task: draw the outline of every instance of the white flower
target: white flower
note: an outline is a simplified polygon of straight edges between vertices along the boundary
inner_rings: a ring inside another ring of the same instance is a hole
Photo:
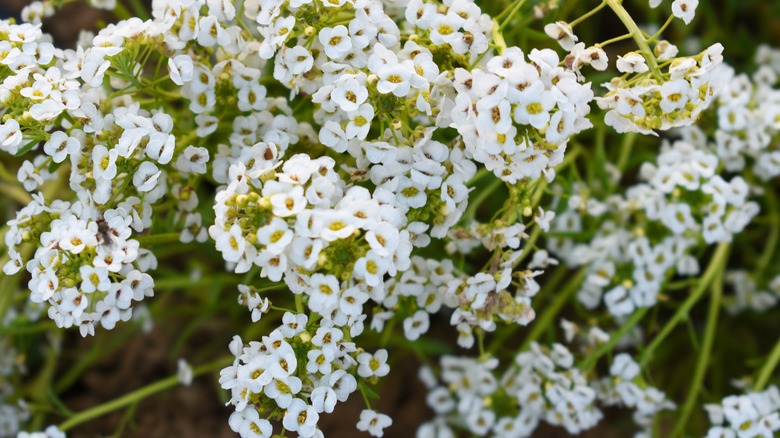
[[[80,143],[76,138],[70,137],[64,132],[60,131],[56,131],[51,136],[49,140],[44,145],[44,152],[48,155],[50,155],[55,163],[59,163],[65,160],[70,155],[74,154],[81,147]]]
[[[357,381],[353,375],[343,370],[336,370],[329,376],[323,378],[333,389],[336,393],[338,400],[342,402],[345,402],[350,394],[354,392],[357,388]]]
[[[334,275],[325,275],[318,272],[311,276],[309,292],[310,296],[308,304],[312,311],[322,314],[327,314],[338,307],[340,288],[338,280]]]
[[[699,3],[699,0],[674,0],[672,4],[672,12],[674,16],[679,18],[684,21],[686,25],[690,23],[694,17],[696,9]]]
[[[514,121],[520,124],[529,124],[537,129],[544,129],[547,125],[550,119],[550,111],[555,107],[556,101],[552,92],[546,90],[542,82],[537,81],[533,83],[518,95],[518,103],[513,114]]]
[[[192,59],[189,55],[182,54],[168,59],[168,66],[170,73],[170,78],[176,85],[184,85],[184,83],[192,81],[194,74],[194,67]]]
[[[297,185],[284,192],[273,194],[270,198],[270,202],[273,208],[273,214],[280,217],[287,217],[296,215],[302,211],[306,206],[307,202],[304,196],[304,187]]]
[[[199,22],[199,31],[197,37],[198,44],[205,47],[211,47],[215,45],[222,46],[227,46],[230,42],[230,36],[222,27],[218,21],[217,15],[208,15],[201,18]]]
[[[346,126],[345,133],[347,138],[357,138],[361,140],[364,140],[368,134],[375,113],[373,107],[369,104],[361,104],[357,110],[348,113],[349,121]]]
[[[684,108],[689,99],[690,87],[690,83],[684,79],[679,79],[666,82],[661,86],[660,92],[662,99],[659,105],[664,112],[668,113],[672,113],[674,110]]]
[[[331,100],[335,103],[345,112],[352,112],[358,110],[368,97],[368,91],[365,86],[360,83],[356,78],[345,75],[335,82],[335,87],[331,93]]]
[[[328,413],[332,413],[338,401],[335,391],[331,388],[327,386],[317,386],[311,393],[310,398],[312,406],[316,412],[321,413],[323,412]]]
[[[330,210],[325,212],[321,215],[322,225],[320,235],[325,241],[330,242],[340,239],[344,239],[350,236],[356,229],[353,223],[354,221],[350,215],[344,211],[338,210]]]
[[[244,410],[233,412],[230,417],[228,422],[230,427],[234,432],[239,433],[242,438],[270,438],[273,433],[273,428],[271,424],[268,420],[259,417],[259,413],[257,409],[244,409]]]
[[[185,386],[190,386],[193,380],[194,375],[193,370],[184,358],[180,358],[177,363],[177,376],[181,384]]]
[[[30,109],[29,113],[32,118],[38,121],[45,122],[55,119],[58,116],[66,109],[65,105],[59,100],[51,99],[47,99],[41,103],[33,105]]]
[[[172,159],[175,148],[175,136],[167,133],[154,131],[149,136],[149,140],[146,146],[145,152],[148,157],[164,165],[169,163]]]
[[[578,40],[577,36],[573,34],[573,29],[565,22],[560,21],[545,25],[544,30],[547,35],[557,41],[564,50],[571,51],[575,44]]]
[[[384,257],[391,256],[397,249],[400,241],[399,238],[400,234],[397,228],[387,222],[380,222],[378,225],[366,233],[365,238],[371,248],[371,250],[379,256]]]
[[[380,437],[384,436],[384,429],[392,425],[392,419],[387,415],[378,413],[373,410],[366,409],[361,412],[360,420],[357,424],[357,429],[361,431],[365,431],[369,432],[371,436]]]
[[[288,245],[292,242],[294,234],[289,228],[286,221],[275,216],[269,224],[264,226],[257,231],[257,242],[266,246],[265,250],[271,254],[277,255],[283,253]]]
[[[162,171],[158,169],[156,165],[148,161],[143,161],[133,176],[133,184],[139,192],[149,192],[157,185],[158,179],[162,172]]]
[[[282,423],[285,429],[292,432],[297,432],[303,438],[311,437],[315,434],[317,422],[320,416],[313,407],[306,404],[306,402],[298,398],[294,398],[288,407],[284,415]]]
[[[82,281],[80,286],[80,290],[85,293],[92,293],[97,291],[108,292],[111,282],[108,276],[108,271],[103,268],[97,268],[87,265],[82,265],[79,270]]]
[[[229,262],[238,262],[242,255],[243,255],[246,242],[242,234],[241,227],[237,224],[233,224],[227,232],[222,232],[216,237],[212,232],[212,236],[215,240],[217,250],[221,252],[224,259]]]
[[[283,58],[287,67],[293,75],[299,75],[308,72],[313,66],[314,60],[310,52],[305,47],[297,45],[291,48],[284,49]]]
[[[623,380],[632,380],[639,374],[640,370],[639,365],[626,353],[620,353],[614,357],[613,362],[610,368],[610,373],[612,376],[619,377]]]
[[[381,349],[374,353],[373,355],[367,352],[360,353],[357,358],[358,366],[358,375],[364,378],[368,378],[373,376],[382,377],[388,374],[390,369],[389,365],[386,364],[388,355],[387,350]]]
[[[430,325],[429,314],[422,310],[418,310],[415,314],[407,318],[403,321],[404,333],[406,338],[412,341],[416,340],[423,334],[428,331]]]
[[[352,49],[352,45],[348,29],[342,25],[338,25],[332,28],[326,27],[320,30],[318,37],[320,42],[324,47],[325,54],[332,59],[339,59],[344,57]]]
[[[90,52],[84,60],[81,69],[81,78],[89,85],[93,87],[98,87],[103,81],[104,76],[110,65],[110,61],[106,60],[103,55],[98,52]]]
[[[378,91],[384,94],[391,93],[399,97],[404,97],[409,93],[411,85],[410,81],[411,73],[403,64],[389,64],[380,68],[377,74],[379,80],[376,85]]]
[[[636,52],[631,52],[622,56],[618,56],[616,64],[618,70],[623,73],[643,73],[648,71],[649,69],[643,56]]]
[[[545,212],[540,206],[537,213],[534,216],[534,220],[544,232],[549,232],[550,228],[550,222],[554,219],[556,215],[554,211],[549,210]]]
[[[332,373],[332,365],[335,355],[335,349],[326,348],[324,349],[312,349],[307,352],[307,357],[308,359],[306,368],[308,373],[313,374],[315,373],[328,374]]]
[[[285,338],[292,338],[305,330],[308,319],[307,315],[303,314],[294,314],[290,312],[285,312],[282,320],[283,324],[279,328],[280,331]]]
[[[631,298],[623,286],[616,286],[604,295],[604,301],[612,314],[618,316],[623,316],[631,314],[635,309],[635,305]]]
[[[209,154],[208,149],[202,147],[188,146],[178,157],[176,163],[176,168],[183,172],[190,172],[200,174],[205,174],[207,171],[207,164],[209,160]],[[206,136],[198,134],[200,137]]]
[[[362,290],[358,286],[353,286],[343,291],[340,298],[339,305],[339,309],[347,315],[350,316],[360,316],[363,312],[363,304],[368,300],[369,295]]]
[[[92,149],[93,173],[93,177],[96,179],[112,180],[117,174],[116,160],[118,155],[115,149],[108,150],[104,145],[97,145]]]
[[[1,149],[12,154],[16,154],[22,141],[23,135],[21,131],[19,123],[14,119],[10,118],[0,126],[0,149]]]
[[[372,251],[369,251],[365,256],[360,258],[355,264],[353,272],[355,278],[363,279],[368,286],[377,287],[382,284],[384,275],[389,271],[389,260],[381,257]]]

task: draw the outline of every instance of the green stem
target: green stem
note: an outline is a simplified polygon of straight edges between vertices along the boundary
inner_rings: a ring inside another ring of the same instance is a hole
[[[536,242],[541,235],[541,227],[536,226],[529,237],[524,243],[523,251],[519,258],[514,262],[513,266],[517,267],[531,252],[535,246]]]
[[[141,2],[140,0],[129,0],[133,11],[136,16],[145,21],[151,18],[145,6]]]
[[[13,200],[17,203],[21,205],[25,205],[29,204],[32,199],[29,193],[22,188],[17,185],[7,184],[3,182],[0,182],[0,193],[4,198]]]
[[[626,34],[612,38],[598,44],[597,46],[602,48],[608,45],[621,41],[631,38],[632,38],[632,34],[628,33]]]
[[[674,21],[675,17],[674,15],[671,15],[658,31],[652,36],[646,40],[649,43],[655,41],[670,24]]]
[[[769,209],[770,228],[764,249],[757,264],[756,275],[761,275],[770,264],[780,237],[780,216],[778,213],[778,204],[777,197],[774,190],[766,190],[766,202]]]
[[[663,81],[654,55],[644,35],[639,27],[628,12],[622,5],[622,0],[604,0],[607,4],[615,13],[630,33],[637,44],[640,50],[647,61],[650,69],[659,81]]]
[[[606,1],[603,2],[591,10],[568,24],[573,29],[577,25],[598,12],[606,6]]]
[[[625,171],[634,145],[637,137],[636,133],[631,132],[626,134],[621,145],[620,155],[616,164],[621,173]]]
[[[586,357],[579,367],[581,369],[587,372],[591,370],[601,356],[611,351],[615,346],[636,324],[640,322],[650,309],[650,307],[645,307],[635,311],[627,321],[614,333],[610,337],[609,341],[603,344],[593,352]]]
[[[568,280],[563,290],[558,293],[553,302],[545,306],[545,311],[534,322],[528,335],[524,340],[522,345],[519,351],[524,351],[532,342],[537,340],[547,329],[553,322],[563,307],[579,289],[579,287],[586,274],[586,268],[581,268],[575,275]],[[568,272],[562,267],[559,272]]]
[[[506,7],[499,15],[494,18],[497,21],[504,19],[504,16],[508,14],[507,20],[517,12],[524,4],[527,0],[517,0],[514,2],[514,6],[510,8],[511,4]]]
[[[780,362],[780,340],[777,341],[771,352],[768,359],[765,363],[761,370],[754,386],[754,391],[759,392],[763,390],[769,381],[774,371]]]
[[[692,381],[684,404],[674,430],[672,436],[682,436],[689,417],[699,396],[699,394],[709,363],[717,326],[719,313],[723,291],[723,280],[724,270],[720,268],[711,288],[711,296],[710,305],[707,318],[707,324],[704,338]]]
[[[722,243],[718,245],[709,265],[697,287],[694,291],[683,303],[672,317],[661,330],[642,353],[639,362],[642,369],[646,366],[654,351],[681,321],[687,317],[689,311],[702,297],[718,274],[725,269],[730,247],[729,243]]]
[[[129,19],[133,17],[133,15],[121,1],[117,1],[113,12],[116,17],[121,20],[125,20]]]
[[[78,425],[124,407],[132,405],[137,402],[156,393],[172,388],[180,384],[179,377],[174,375],[144,387],[111,401],[81,412],[64,422],[59,427],[62,431],[66,431]],[[193,370],[193,376],[198,376],[224,367],[230,364],[234,360],[233,356],[221,358]]]
[[[468,220],[472,220],[475,219],[476,210],[487,198],[491,196],[493,192],[503,185],[505,183],[500,179],[496,178],[483,190],[478,191],[476,196],[474,200],[470,202],[465,213],[464,213],[463,217]]]
[[[296,312],[300,314],[304,313],[305,311],[303,303],[303,298],[302,294],[295,294],[295,302]]]

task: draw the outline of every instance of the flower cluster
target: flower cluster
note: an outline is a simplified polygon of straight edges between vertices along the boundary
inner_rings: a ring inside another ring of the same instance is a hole
[[[676,405],[668,400],[663,392],[643,382],[640,376],[640,366],[626,353],[621,353],[615,356],[610,367],[610,376],[595,382],[593,387],[597,390],[599,400],[606,406],[617,406],[635,409],[634,414],[634,421],[644,430],[645,434],[650,434],[653,420],[660,411],[674,409]]]
[[[498,177],[513,184],[520,180],[537,180],[544,174],[551,180],[555,174],[553,169],[561,162],[570,137],[592,126],[587,117],[590,110],[589,103],[594,97],[589,84],[580,84],[573,72],[560,66],[557,53],[551,50],[534,50],[529,54],[530,64],[520,49],[513,47],[505,50],[502,56],[495,56],[487,62],[485,70],[477,69],[470,72],[463,69],[455,70],[453,85],[456,92],[451,113],[452,125],[458,129],[470,155]]]
[[[766,182],[780,175],[780,152],[775,145],[780,127],[778,116],[780,112],[780,103],[776,86],[780,72],[780,66],[777,61],[780,57],[780,51],[763,46],[756,55],[756,62],[760,67],[750,76],[744,73],[736,74],[731,70],[729,80],[716,102],[717,112],[717,129],[714,133],[714,144],[709,145],[722,161],[727,170],[733,172],[742,172],[750,162],[754,174]],[[705,140],[701,134],[696,139]]]
[[[19,353],[6,339],[0,342],[0,436],[13,436],[20,430],[22,425],[29,419],[30,413],[24,400],[20,400],[16,401],[11,397],[14,391],[11,381],[12,376],[19,371]]]
[[[132,316],[131,304],[153,295],[154,280],[144,272],[156,264],[154,255],[141,249],[138,241],[130,238],[132,218],[123,208],[107,210],[102,216],[97,208],[79,201],[72,203],[56,201],[47,206],[43,197],[35,197],[33,201],[18,212],[15,220],[9,221],[10,228],[4,237],[11,258],[4,267],[5,274],[17,273],[24,265],[32,277],[28,285],[31,292],[30,300],[35,303],[49,302],[48,314],[59,327],[78,326],[83,336],[94,333],[94,325],[99,324],[110,330],[119,320],[126,321]],[[25,266],[18,248],[25,243],[36,244],[36,251]]]
[[[694,123],[700,115],[714,100],[728,79],[728,70],[721,67],[723,46],[718,43],[710,47],[695,57],[675,58],[668,53],[657,56],[659,60],[670,60],[666,72],[650,71],[644,61],[628,55],[618,64],[627,77],[614,78],[610,83],[604,84],[608,91],[604,96],[596,98],[599,107],[606,110],[605,122],[620,133],[633,132],[657,135],[654,130],[666,130],[676,127],[688,126]]]
[[[780,393],[775,385],[761,392],[755,392],[737,396],[729,396],[723,399],[721,403],[704,405],[713,426],[707,434],[707,438],[724,437],[760,437],[771,436],[780,430]]]
[[[773,267],[780,228],[772,178],[780,175],[780,95],[775,88],[780,74],[780,51],[762,48],[754,76],[738,75],[724,64],[719,42],[694,56],[678,57],[677,47],[659,37],[675,18],[690,23],[699,0],[672,0],[670,17],[654,36],[643,32],[618,0],[605,0],[577,20],[548,23],[543,29],[565,52],[506,44],[558,5],[554,0],[531,7],[519,0],[493,18],[472,0],[152,0],[150,19],[129,18],[82,35],[75,49],[57,49],[40,25],[63,1],[45,0],[30,3],[22,12],[23,23],[0,19],[0,150],[10,155],[22,191],[2,165],[0,191],[25,204],[7,224],[1,285],[17,291],[12,274],[27,282],[23,307],[0,298],[0,332],[35,321],[45,312],[55,322],[22,328],[36,334],[49,326],[78,327],[82,337],[136,317],[150,328],[151,312],[142,302],[158,290],[186,283],[165,280],[171,269],[157,269],[158,259],[205,247],[214,260],[198,260],[178,277],[191,285],[225,268],[253,327],[229,345],[231,361],[213,362],[233,409],[228,425],[243,438],[273,436],[276,425],[302,437],[323,437],[318,420],[359,390],[366,404],[356,428],[380,438],[393,421],[370,407],[371,386],[390,373],[388,350],[396,333],[417,342],[440,318],[456,328],[459,347],[480,349],[477,358],[445,354],[437,371],[426,368],[422,374],[436,418],[417,430],[420,437],[454,436],[458,428],[477,436],[529,437],[543,421],[576,434],[592,428],[604,417],[603,407],[632,408],[635,422],[648,436],[657,413],[676,407],[661,390],[648,384],[654,343],[637,363],[628,353],[643,313],[662,300],[678,300],[666,291],[698,285],[657,336],[661,342],[696,301],[712,288],[713,304],[722,291],[711,283],[718,278],[731,285],[723,301],[730,312],[768,310],[777,304],[780,281]],[[778,390],[726,398],[720,407],[710,405],[712,436],[767,436],[780,428]],[[0,435],[19,433],[29,415],[22,398],[5,381],[19,371],[17,346],[0,340]],[[757,261],[727,271],[727,257],[750,223],[769,224],[769,243]],[[629,33],[592,45],[580,41],[573,28],[603,8],[614,11]],[[618,56],[604,95],[595,96],[588,70],[608,71],[607,45],[631,38],[638,48]],[[588,330],[563,319],[564,339],[579,350],[558,343],[540,344],[575,293]],[[676,127],[668,139],[652,143],[626,135],[619,151],[608,148],[607,128],[653,136]],[[519,351],[502,347],[514,329],[536,322]],[[206,367],[192,367],[181,359],[176,380],[188,386]],[[718,120],[713,135],[689,125],[711,115]],[[708,358],[717,324],[708,322],[701,355]],[[698,264],[713,243],[720,246],[706,271]],[[19,436],[61,438],[64,432],[54,426],[43,432]],[[127,12],[113,0],[91,0],[95,6]],[[519,14],[527,17],[523,29],[507,30]],[[63,431],[83,420],[78,414],[63,422]],[[622,327],[610,335],[596,325]],[[603,121],[590,112],[595,99]],[[608,356],[609,372],[596,364]],[[376,343],[365,325],[382,336]],[[767,209],[767,222],[754,220]]]
[[[694,275],[699,272],[698,263],[691,253],[702,241],[707,244],[731,241],[734,235],[742,231],[759,212],[759,204],[748,200],[750,188],[742,177],[737,176],[727,181],[717,174],[719,159],[713,154],[684,141],[664,144],[656,164],[645,162],[639,172],[643,181],[628,188],[624,198],[614,196],[604,203],[577,188],[553,225],[553,232],[578,233],[585,229],[584,219],[591,217],[601,220],[599,231],[584,245],[571,238],[552,239],[548,247],[570,265],[587,265],[587,275],[578,298],[589,308],[596,307],[602,299],[614,315],[629,315],[637,308],[653,306],[663,285],[672,274]],[[649,236],[648,229],[655,231]]]
[[[604,415],[595,405],[597,393],[588,383],[583,373],[574,366],[574,357],[568,349],[559,343],[548,349],[533,342],[529,350],[517,355],[512,365],[502,374],[498,374],[498,360],[494,358],[479,359],[445,356],[441,361],[441,386],[433,375],[422,375],[429,388],[428,404],[437,414],[437,419],[420,427],[417,436],[440,436],[450,430],[448,424],[464,428],[473,434],[481,436],[520,437],[530,436],[541,421],[564,427],[570,433],[575,434],[593,427]]]
[[[780,276],[775,276],[769,283],[765,289],[759,288],[755,280],[747,271],[741,270],[735,270],[727,273],[725,281],[730,285],[735,294],[725,297],[726,304],[725,305],[727,310],[732,313],[737,313],[748,310],[758,312],[763,312],[775,307],[780,299]]]
[[[344,402],[362,383],[388,375],[387,350],[379,350],[373,354],[357,350],[354,343],[346,340],[343,329],[325,324],[315,325],[310,323],[306,315],[287,312],[283,318],[283,324],[262,338],[262,342],[251,342],[246,346],[237,336],[229,346],[235,358],[234,363],[221,371],[220,382],[223,388],[230,390],[232,395],[229,403],[236,407],[229,421],[230,427],[243,437],[271,437],[274,428],[268,419],[279,419],[286,431],[295,432],[302,437],[324,436],[316,426],[320,414],[333,412],[337,402]],[[382,436],[382,429],[391,424],[390,417],[368,410],[362,414],[358,428],[371,431],[372,435]]]

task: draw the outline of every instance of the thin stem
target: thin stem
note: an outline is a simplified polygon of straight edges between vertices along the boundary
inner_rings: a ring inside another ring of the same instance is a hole
[[[500,14],[495,17],[496,22],[497,21],[501,20],[508,14],[512,15],[516,11],[522,7],[522,5],[527,1],[525,0],[516,0],[516,1],[513,7],[512,4],[508,5]]]
[[[296,312],[300,314],[304,313],[305,310],[303,304],[303,299],[302,294],[296,294],[295,297],[295,302]]]
[[[494,191],[505,183],[500,179],[496,178],[489,184],[489,186],[483,190],[479,191],[477,195],[474,200],[470,202],[465,213],[463,217],[469,220],[474,219],[477,209],[487,198],[491,196]]]
[[[647,39],[647,42],[650,43],[656,40],[670,24],[674,21],[675,17],[674,15],[671,15],[658,31],[653,35]]]
[[[754,386],[754,391],[759,392],[763,390],[769,381],[774,371],[780,362],[780,340],[777,341],[771,352],[768,359],[765,363],[761,370]]]
[[[604,47],[611,44],[628,39],[632,38],[632,34],[628,33],[626,34],[612,38],[598,44],[597,46],[600,47]]]
[[[634,145],[637,137],[637,133],[632,132],[625,134],[623,141],[621,145],[621,149],[620,154],[618,160],[616,164],[621,173],[625,171]]]
[[[713,280],[715,279],[719,272],[725,269],[726,264],[730,247],[729,243],[721,243],[718,246],[698,286],[694,291],[683,303],[672,317],[661,330],[642,353],[639,362],[641,367],[644,368],[655,350],[680,322],[687,316],[689,311],[708,289]]]
[[[601,356],[611,351],[615,346],[647,313],[651,307],[645,307],[635,311],[627,321],[614,333],[610,337],[609,341],[603,344],[597,349],[586,357],[579,368],[587,372],[591,370]]]
[[[724,270],[720,268],[711,288],[711,296],[710,305],[707,318],[707,325],[699,356],[692,381],[684,404],[674,430],[672,436],[682,436],[689,417],[699,396],[699,393],[708,367],[717,327],[719,310],[720,310],[723,291],[723,280]]]
[[[535,227],[530,236],[524,243],[524,248],[522,253],[519,258],[514,261],[514,266],[518,266],[531,252],[535,248],[535,244],[538,239],[541,235],[541,227]]]
[[[126,20],[131,18],[134,16],[121,1],[117,1],[114,8],[113,12],[116,17],[121,20]]]
[[[572,29],[578,24],[584,21],[598,12],[606,6],[606,1],[604,1],[591,10],[568,24]]]
[[[172,388],[180,384],[179,377],[175,375],[144,387],[111,401],[81,412],[64,422],[59,427],[62,431],[66,431],[78,425],[124,407],[132,405],[137,402],[156,393]],[[234,360],[234,356],[228,356],[216,360],[193,370],[193,376],[198,376],[226,366]]]
[[[649,67],[659,81],[663,81],[654,55],[643,33],[626,9],[622,5],[620,0],[604,0],[607,4],[615,13],[622,22],[626,28],[631,34],[643,55],[646,59]]]
[[[574,276],[567,280],[567,283],[562,291],[560,291],[553,302],[545,306],[545,311],[534,321],[530,331],[523,343],[519,351],[524,351],[531,343],[539,338],[554,320],[564,306],[579,289],[579,287],[586,274],[586,269],[581,268]],[[566,272],[566,269],[561,268],[559,272]]]
[[[770,229],[763,252],[757,263],[756,274],[761,275],[769,265],[773,256],[780,237],[780,216],[778,210],[778,204],[777,197],[773,190],[766,190],[766,201],[769,208]]]
[[[486,352],[484,342],[485,333],[484,332],[481,328],[477,328],[476,330],[477,340],[480,357],[485,357]]]
[[[499,32],[505,28],[519,11],[522,7],[525,4],[526,0],[520,0],[516,5],[511,11],[507,17],[502,21],[499,27]]]
[[[14,200],[17,204],[25,205],[29,204],[32,199],[29,193],[22,188],[17,185],[7,184],[3,182],[0,182],[0,195],[5,198]]]

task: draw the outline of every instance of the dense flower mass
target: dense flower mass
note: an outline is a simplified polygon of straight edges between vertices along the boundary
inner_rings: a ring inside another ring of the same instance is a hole
[[[0,20],[0,187],[14,213],[3,231],[0,318],[0,340],[0,436],[59,438],[95,413],[72,414],[57,396],[79,377],[81,361],[54,386],[61,336],[39,338],[52,352],[32,351],[26,336],[74,326],[84,338],[137,322],[148,332],[154,319],[191,313],[194,321],[181,335],[185,340],[202,321],[224,310],[232,324],[227,358],[196,368],[180,357],[175,376],[151,388],[149,394],[215,370],[232,412],[226,425],[243,438],[326,435],[319,418],[363,397],[357,430],[379,437],[399,422],[370,406],[379,395],[372,388],[390,375],[406,349],[417,354],[433,418],[415,431],[419,438],[470,436],[531,437],[543,423],[575,435],[598,426],[614,410],[630,410],[640,438],[658,434],[675,415],[674,437],[686,434],[690,415],[710,415],[709,437],[769,436],[780,429],[780,396],[772,381],[780,356],[780,343],[767,355],[757,340],[738,386],[746,395],[728,395],[718,404],[698,402],[721,400],[725,383],[703,389],[720,317],[732,323],[746,311],[772,315],[780,301],[780,275],[775,250],[780,240],[780,208],[774,183],[780,172],[780,51],[762,46],[752,77],[724,64],[724,46],[718,42],[689,57],[661,36],[670,24],[688,25],[696,15],[698,0],[672,0],[667,20],[654,35],[639,27],[619,0],[605,0],[572,21],[559,20],[557,1],[493,5],[467,0],[152,0],[148,17],[131,17],[121,1],[91,0],[122,18],[94,33],[82,32],[74,49],[59,49],[41,26],[66,1],[44,0],[25,6],[20,20]],[[661,355],[669,334],[685,325],[697,356],[688,388],[667,388],[653,361],[676,357],[683,334]],[[598,43],[580,24],[603,9],[611,10],[628,33]],[[34,388],[21,392],[27,357],[47,360]],[[50,412],[67,419],[40,432],[22,432],[29,425],[41,426]],[[147,388],[108,405],[111,409],[137,402]],[[223,288],[238,305],[242,313],[225,310]],[[705,295],[711,305],[705,317],[692,310]],[[631,39],[635,46],[619,54],[609,45]],[[196,304],[158,292],[182,289]],[[446,342],[435,339],[440,325],[454,337]],[[208,289],[205,299],[187,287]]]

